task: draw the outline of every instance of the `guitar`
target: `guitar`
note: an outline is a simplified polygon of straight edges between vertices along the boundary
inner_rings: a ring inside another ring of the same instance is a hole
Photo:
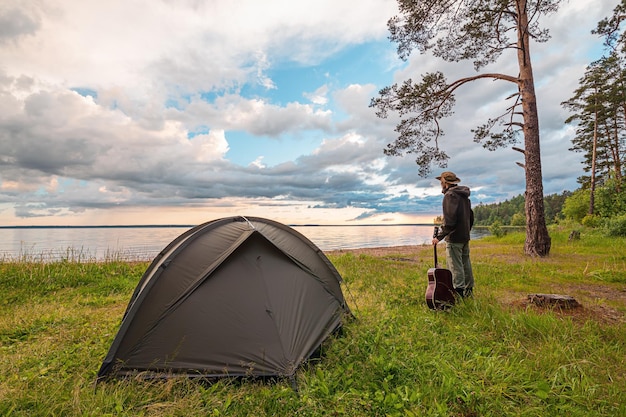
[[[447,309],[454,305],[456,300],[451,271],[443,268],[439,268],[437,257],[437,245],[433,245],[434,249],[434,259],[435,267],[428,270],[428,285],[425,296],[426,302],[429,308],[435,310],[442,310]],[[437,239],[438,233],[438,227],[435,227],[433,237]]]

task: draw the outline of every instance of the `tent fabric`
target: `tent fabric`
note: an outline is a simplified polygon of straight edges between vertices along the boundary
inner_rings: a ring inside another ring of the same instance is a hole
[[[293,376],[298,366],[310,357],[326,338],[341,326],[345,313],[350,313],[341,290],[341,276],[321,250],[300,233],[283,224],[263,218],[238,216],[211,221],[195,227],[176,238],[154,259],[140,280],[125,311],[120,328],[98,373],[98,378],[141,374],[145,377],[165,377],[175,375],[194,377],[254,376]]]

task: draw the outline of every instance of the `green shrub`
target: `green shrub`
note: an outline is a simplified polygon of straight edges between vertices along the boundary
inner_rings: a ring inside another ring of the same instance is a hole
[[[621,185],[614,178],[610,178],[601,186],[596,189],[595,198],[595,212],[600,216],[605,218],[626,215],[626,193],[621,189]]]
[[[520,213],[514,213],[511,219],[510,225],[513,226],[525,226],[526,224],[526,218],[524,214]]]
[[[603,219],[596,215],[587,214],[587,215],[583,217],[581,221],[582,225],[586,226],[587,227],[596,228],[602,225],[603,223]]]
[[[612,218],[605,221],[605,227],[609,236],[626,236],[626,215],[616,217]]]
[[[580,223],[584,217],[588,214],[590,203],[590,194],[589,190],[584,189],[580,189],[575,191],[572,195],[566,198],[563,206],[562,213],[566,219],[570,219]]]
[[[495,220],[491,225],[489,228],[490,233],[494,236],[498,237],[502,237],[505,233],[502,227],[502,222],[499,220]]]

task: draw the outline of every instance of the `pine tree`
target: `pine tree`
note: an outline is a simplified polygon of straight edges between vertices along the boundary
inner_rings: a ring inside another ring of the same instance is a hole
[[[408,153],[415,154],[420,176],[429,173],[432,163],[444,168],[449,157],[438,145],[443,133],[439,120],[451,115],[455,100],[454,91],[468,83],[485,78],[512,83],[516,91],[508,98],[513,101],[505,112],[473,130],[474,140],[490,150],[515,143],[520,132],[524,139],[524,149],[516,149],[523,153],[526,185],[525,200],[526,231],[525,252],[530,255],[548,256],[551,242],[545,223],[538,115],[530,48],[530,39],[543,43],[549,39],[547,30],[539,28],[538,19],[557,10],[561,0],[398,0],[399,14],[388,21],[391,40],[398,43],[398,56],[406,60],[414,50],[424,53],[430,50],[437,57],[450,62],[472,60],[476,71],[497,60],[506,51],[515,51],[520,73],[513,75],[498,73],[481,73],[449,82],[442,72],[426,73],[417,83],[410,79],[402,83],[383,88],[377,98],[372,99],[371,106],[377,108],[377,115],[384,118],[391,112],[396,112],[403,118],[396,127],[398,138],[385,149],[385,154],[399,156]]]
[[[584,176],[578,179],[584,188],[589,188],[590,200],[589,214],[595,214],[595,192],[597,183],[601,185],[610,181],[617,193],[621,192],[622,174],[626,149],[625,143],[626,131],[626,37],[621,30],[621,24],[626,18],[626,0],[622,0],[614,10],[611,17],[603,19],[592,33],[602,35],[609,54],[590,64],[579,82],[579,87],[571,99],[561,104],[575,114],[566,119],[567,123],[577,122],[576,136],[572,141],[573,145],[572,150],[584,153],[584,172],[591,172],[589,177]]]
[[[576,113],[567,119],[566,123],[577,122],[576,135],[572,141],[573,146],[570,150],[584,153],[584,171],[590,172],[590,177],[579,177],[579,182],[590,191],[590,197],[589,214],[594,214],[597,162],[603,158],[598,156],[599,131],[608,124],[607,118],[608,112],[605,111],[609,98],[606,66],[611,64],[604,59],[592,63],[587,69],[584,76],[580,80],[580,86],[575,92],[573,97],[562,103],[563,106]]]

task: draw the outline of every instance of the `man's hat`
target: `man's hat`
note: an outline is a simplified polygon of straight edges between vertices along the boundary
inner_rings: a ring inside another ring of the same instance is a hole
[[[443,179],[446,182],[452,184],[457,184],[461,181],[453,172],[445,171],[446,172],[442,172],[440,176],[439,176],[435,178],[439,180]]]

